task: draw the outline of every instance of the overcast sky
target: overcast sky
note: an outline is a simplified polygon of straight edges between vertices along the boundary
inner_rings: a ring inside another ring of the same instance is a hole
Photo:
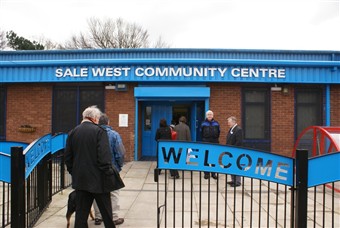
[[[5,31],[12,30],[20,36],[30,39],[37,39],[44,37],[62,43],[71,36],[87,30],[87,19],[92,17],[103,18],[122,18],[131,23],[136,23],[148,31],[152,40],[156,40],[160,36],[173,48],[216,48],[239,49],[272,49],[305,50],[340,50],[340,0],[274,0],[263,1],[249,0],[123,0],[119,1],[113,0],[0,0],[0,30]]]

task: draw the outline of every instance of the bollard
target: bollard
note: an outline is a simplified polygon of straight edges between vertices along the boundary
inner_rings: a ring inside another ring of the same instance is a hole
[[[295,182],[296,190],[296,200],[295,221],[295,227],[300,228],[307,228],[307,206],[308,176],[308,150],[303,149],[300,149],[296,150],[296,178]]]
[[[25,157],[23,154],[23,147],[11,147],[11,228],[20,228],[25,227]]]

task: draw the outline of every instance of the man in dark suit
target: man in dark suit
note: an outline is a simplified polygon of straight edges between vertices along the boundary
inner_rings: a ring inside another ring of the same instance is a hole
[[[72,186],[76,191],[76,206],[75,227],[78,228],[88,227],[87,220],[94,199],[95,199],[101,213],[105,226],[111,228],[115,228],[115,225],[112,219],[112,209],[110,197],[110,192],[116,190],[113,183],[115,181],[114,172],[111,161],[112,161],[112,157],[107,134],[105,130],[97,125],[102,112],[95,106],[92,106],[85,109],[83,113],[83,121],[79,125],[69,132],[66,144],[65,153],[65,161],[67,169],[72,176]]]
[[[238,146],[242,146],[243,134],[242,128],[239,126],[238,126],[236,117],[232,116],[231,116],[227,118],[227,123],[230,129],[229,129],[226,140],[226,144],[229,145]],[[241,180],[240,176],[232,175],[231,176],[232,181],[228,182],[232,187],[237,187],[241,185]]]

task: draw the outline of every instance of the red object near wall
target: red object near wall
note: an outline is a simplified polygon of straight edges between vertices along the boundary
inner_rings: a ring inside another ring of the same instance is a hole
[[[323,155],[328,153],[340,151],[340,127],[315,126],[310,126],[302,131],[298,137],[295,143],[294,148],[292,152],[292,157],[295,157],[295,153],[297,149],[308,149],[310,157],[314,157],[319,155]]]

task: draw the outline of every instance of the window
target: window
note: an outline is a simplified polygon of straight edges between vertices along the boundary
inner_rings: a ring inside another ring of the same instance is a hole
[[[54,87],[53,106],[53,114],[52,133],[67,132],[72,129],[81,122],[82,118],[82,113],[85,108],[95,104],[100,110],[104,112],[104,86],[65,86],[61,87]]]
[[[0,85],[0,141],[5,141],[6,137],[5,136],[5,124],[6,120],[5,116],[6,112],[6,89],[4,85]]]
[[[296,134],[295,138],[297,138],[300,133],[306,128],[310,126],[318,126],[323,125],[323,92],[321,88],[314,89],[310,89],[302,88],[301,89],[297,88],[296,91],[296,111],[295,109],[296,117],[295,124]]]
[[[242,125],[244,132],[244,146],[246,147],[268,151],[270,151],[270,109],[269,94],[269,90],[265,88],[243,88],[242,99],[243,108],[242,117]]]
[[[152,113],[152,108],[151,106],[147,106],[145,107],[144,122],[144,130],[147,131],[151,131],[151,127]]]

